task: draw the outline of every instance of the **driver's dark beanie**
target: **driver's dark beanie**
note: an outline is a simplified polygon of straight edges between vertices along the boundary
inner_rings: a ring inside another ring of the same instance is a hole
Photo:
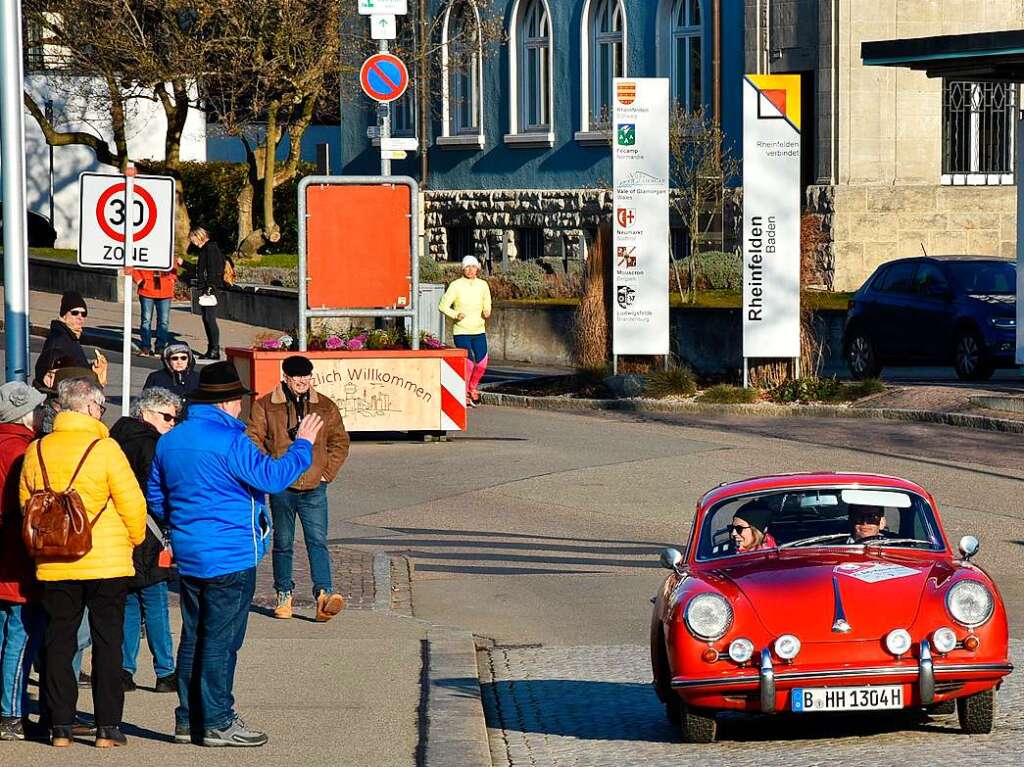
[[[766,507],[760,506],[752,506],[748,508],[742,508],[733,514],[734,516],[747,522],[754,528],[764,533],[772,517],[772,511]]]
[[[73,309],[80,308],[88,311],[86,303],[81,294],[76,291],[70,290],[63,292],[58,316],[63,316]]]

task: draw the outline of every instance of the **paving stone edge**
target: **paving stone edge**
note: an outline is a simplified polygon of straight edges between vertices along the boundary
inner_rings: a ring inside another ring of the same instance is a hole
[[[688,402],[669,402],[641,398],[617,400],[603,399],[577,399],[561,397],[541,397],[485,392],[481,392],[481,401],[487,405],[569,412],[603,411],[669,413],[696,415],[739,415],[769,417],[813,417],[856,418],[941,424],[981,430],[1015,433],[1024,433],[1024,421],[972,414],[896,408],[864,408],[824,405],[784,405],[764,403],[753,405],[723,405]]]

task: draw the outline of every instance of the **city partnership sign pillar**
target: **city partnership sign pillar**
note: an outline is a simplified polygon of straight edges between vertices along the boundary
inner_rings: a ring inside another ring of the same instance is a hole
[[[746,75],[743,84],[743,333],[744,385],[748,385],[748,360],[756,358],[793,358],[799,378],[800,339],[800,143],[801,107],[800,78],[796,75]]]
[[[613,219],[613,252],[614,258],[612,351],[614,367],[619,355],[666,355],[670,352],[669,327],[669,82],[667,78],[614,78],[614,105],[612,127],[614,208]]]

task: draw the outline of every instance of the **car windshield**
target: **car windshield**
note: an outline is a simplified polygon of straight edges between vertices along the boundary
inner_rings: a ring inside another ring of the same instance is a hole
[[[1016,265],[1012,262],[980,261],[964,261],[962,262],[947,262],[946,266],[955,283],[966,293],[987,295],[998,294],[1016,294]]]
[[[917,494],[899,489],[877,488],[854,488],[838,486],[781,490],[727,498],[714,505],[704,516],[697,544],[697,560],[705,560],[773,548],[786,549],[857,546],[942,551],[945,547],[933,510],[928,502]]]

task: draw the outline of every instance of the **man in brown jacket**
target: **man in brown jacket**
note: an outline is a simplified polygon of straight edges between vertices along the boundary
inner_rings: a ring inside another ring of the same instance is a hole
[[[253,404],[247,433],[261,449],[275,458],[282,456],[294,440],[298,424],[306,414],[315,413],[323,419],[324,425],[314,444],[312,466],[287,490],[270,496],[273,530],[272,564],[277,595],[275,618],[292,618],[293,554],[296,515],[300,520],[309,559],[317,621],[326,622],[343,609],[344,601],[341,595],[333,591],[330,555],[326,547],[328,519],[327,483],[332,482],[349,454],[349,438],[338,408],[331,399],[316,392],[312,385],[313,366],[308,358],[295,354],[285,359],[282,365],[283,381],[270,393],[256,400]]]

